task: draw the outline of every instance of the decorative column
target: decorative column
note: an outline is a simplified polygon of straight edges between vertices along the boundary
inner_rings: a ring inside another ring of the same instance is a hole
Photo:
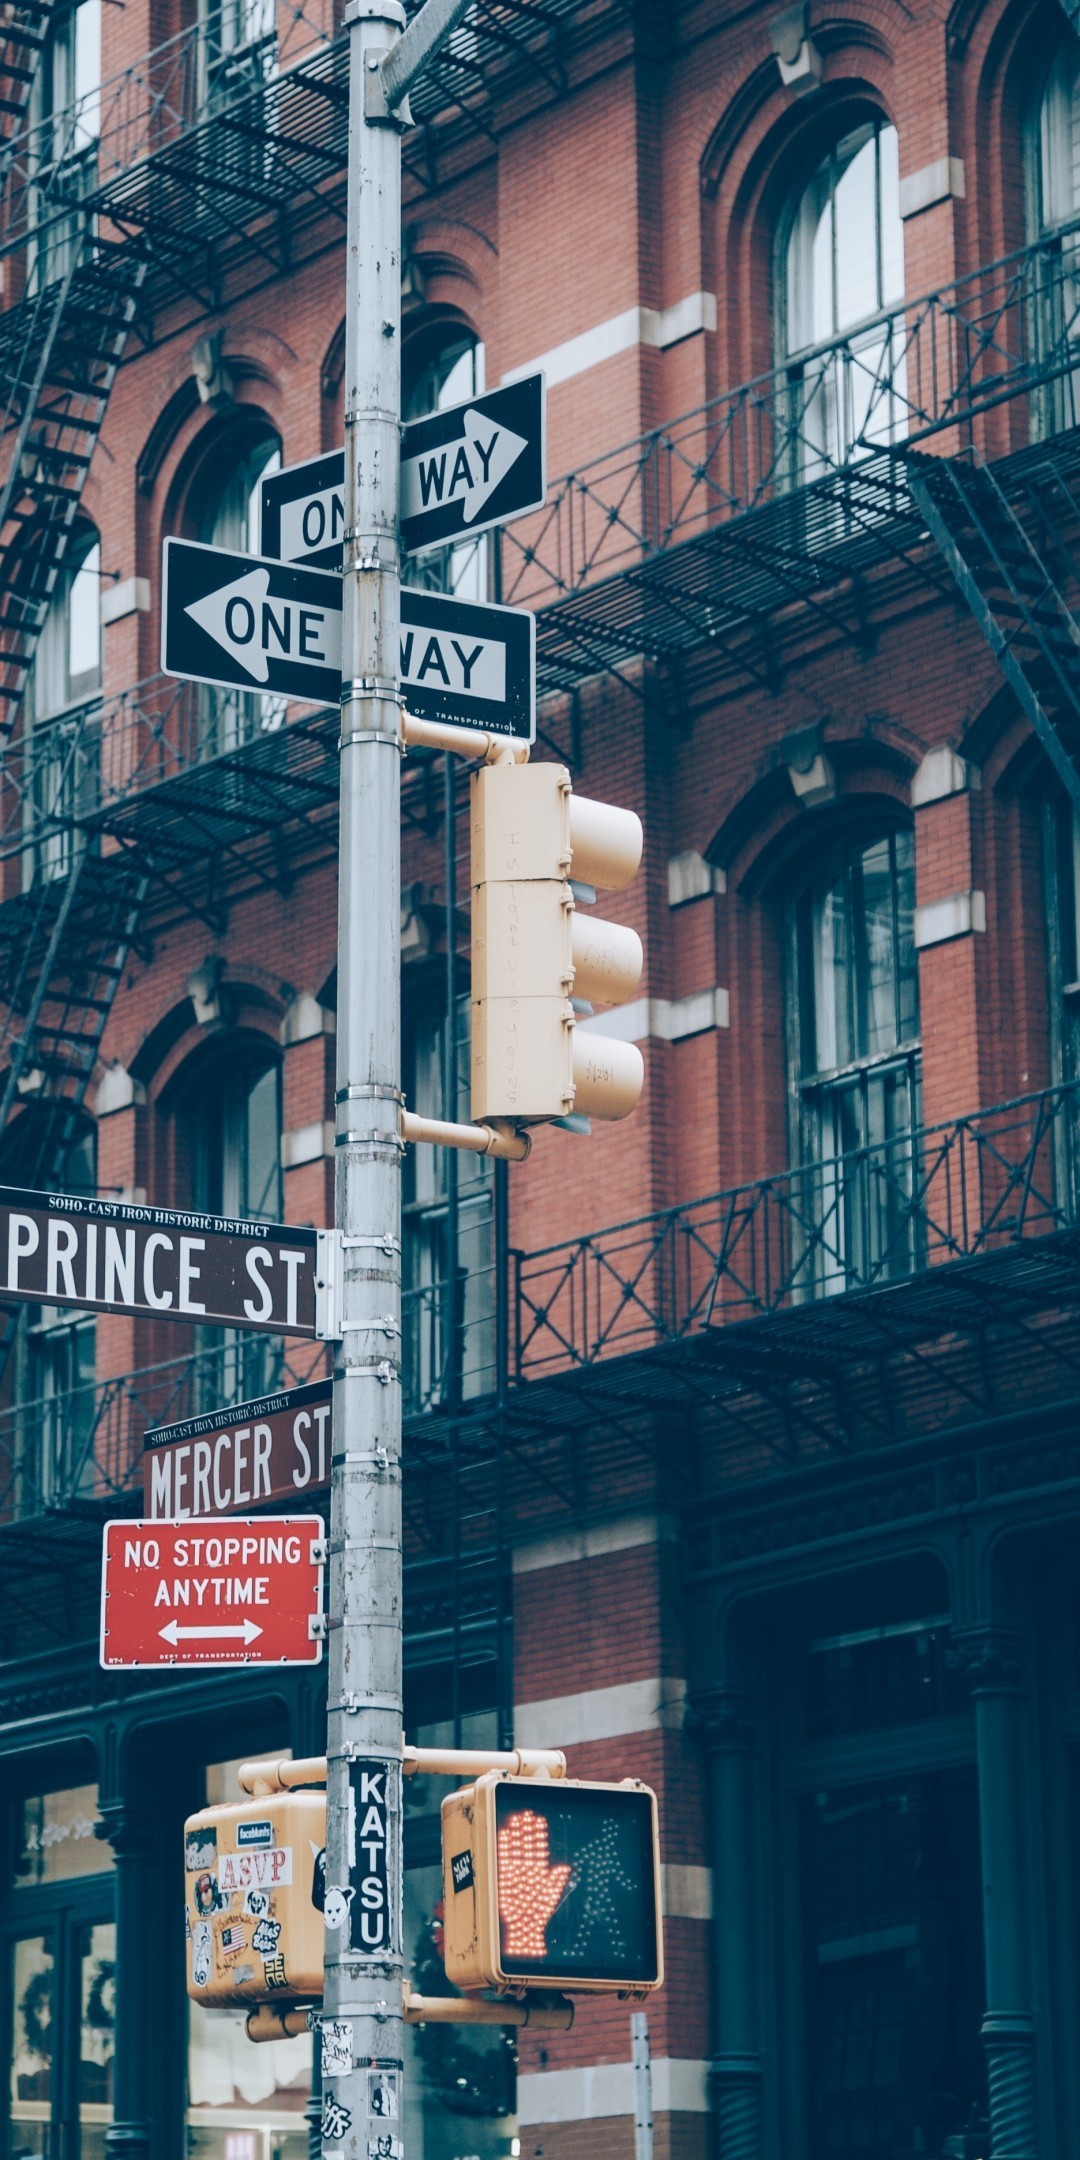
[[[755,1917],[756,1856],[754,1847],[753,1738],[752,1702],[748,1693],[719,1688],[697,1698],[693,1718],[705,1737],[710,1759],[711,1849],[714,1890],[714,1942],[715,2044],[712,2068],[713,2103],[718,2135],[718,2160],[762,2160],[762,2083]]]
[[[155,2061],[160,2075],[160,1975],[152,1973],[147,1963],[148,1950],[155,1956],[146,1916],[154,1911],[156,1886],[152,1864],[150,1826],[145,1810],[124,1799],[101,1805],[98,1834],[112,1844],[116,1859],[116,2008],[113,2119],[104,2136],[108,2160],[151,2160],[150,2130],[147,2114],[147,2067]]]
[[[1039,2148],[1036,2125],[1034,1996],[1023,1781],[1026,1752],[1024,1721],[1025,1702],[1017,1637],[999,1628],[985,1627],[958,1635],[953,1652],[969,1680],[975,1710],[979,1796],[986,2000],[982,2036],[987,2058],[992,2160],[1038,2160]]]

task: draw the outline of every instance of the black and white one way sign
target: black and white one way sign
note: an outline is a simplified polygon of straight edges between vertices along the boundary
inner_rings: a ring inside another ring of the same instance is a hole
[[[343,580],[337,575],[176,540],[165,541],[162,665],[165,672],[190,679],[336,705],[340,696]],[[462,601],[440,594],[406,588],[401,591],[400,677],[407,710],[419,717],[532,740],[534,736],[535,624],[531,611]]]
[[[404,549],[416,555],[476,534],[543,505],[546,489],[544,376],[540,373],[407,425],[403,432],[401,463],[401,535]],[[261,484],[261,544],[266,556],[327,568],[341,567],[345,524],[344,451],[337,451],[274,474]]]
[[[336,705],[340,694],[341,662],[342,579],[337,575],[169,538],[164,543],[162,665],[164,672],[189,679]]]

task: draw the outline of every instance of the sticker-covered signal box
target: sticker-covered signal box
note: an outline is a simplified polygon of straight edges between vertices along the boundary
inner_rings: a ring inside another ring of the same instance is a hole
[[[464,1990],[490,1986],[513,1995],[534,1989],[644,1996],[663,1982],[663,1958],[657,1802],[652,1790],[634,1779],[616,1785],[487,1773],[442,1802],[445,1967],[449,1979]]]
[[[186,1967],[188,1993],[195,2001],[212,2006],[318,2000],[322,1996],[324,1944],[323,1890],[326,1802],[323,1791],[296,1791],[207,1808],[188,1818],[184,1830]]]

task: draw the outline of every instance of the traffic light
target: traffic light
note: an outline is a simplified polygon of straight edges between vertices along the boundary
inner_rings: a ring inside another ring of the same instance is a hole
[[[513,1777],[491,1771],[443,1801],[444,1961],[448,1978],[464,1990],[486,1987],[513,1993],[536,1988],[642,1996],[662,1983],[663,1963],[657,1806],[654,1792],[637,1781],[609,1784]]]
[[[575,1114],[610,1120],[627,1116],[638,1100],[645,1072],[637,1046],[578,1030],[573,1001],[617,1005],[634,995],[644,960],[637,932],[581,913],[577,901],[596,897],[591,887],[621,888],[631,881],[641,861],[642,827],[635,813],[573,795],[568,769],[560,765],[499,763],[480,769],[472,779],[471,818],[472,948],[472,1114],[475,1119],[546,1120]]]
[[[185,1917],[188,1995],[206,2006],[291,2002],[322,1998],[324,1945],[323,1880],[327,1818],[324,1791],[275,1792],[265,1797],[205,1808],[185,1822]]]

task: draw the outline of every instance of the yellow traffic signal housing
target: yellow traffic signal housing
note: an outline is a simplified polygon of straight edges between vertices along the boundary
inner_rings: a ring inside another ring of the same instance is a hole
[[[642,1997],[663,1983],[663,1955],[657,1803],[653,1791],[637,1781],[609,1784],[513,1777],[491,1771],[442,1802],[444,1957],[447,1977],[463,1990],[490,1987],[510,1994],[537,1988]]]
[[[324,1923],[322,1907],[322,1875],[326,1836],[325,1792],[293,1791],[203,1809],[185,1821],[185,1909],[188,1994],[206,2007],[321,1999],[323,1989]]]
[[[635,1106],[643,1084],[644,1066],[638,1047],[577,1030],[573,1000],[617,1004],[633,996],[644,964],[641,942],[634,930],[579,913],[571,883],[616,888],[629,884],[641,862],[642,827],[635,813],[573,795],[569,773],[563,765],[504,763],[481,768],[472,779],[472,1115],[478,1119],[544,1120],[578,1114],[611,1120],[625,1117]]]

